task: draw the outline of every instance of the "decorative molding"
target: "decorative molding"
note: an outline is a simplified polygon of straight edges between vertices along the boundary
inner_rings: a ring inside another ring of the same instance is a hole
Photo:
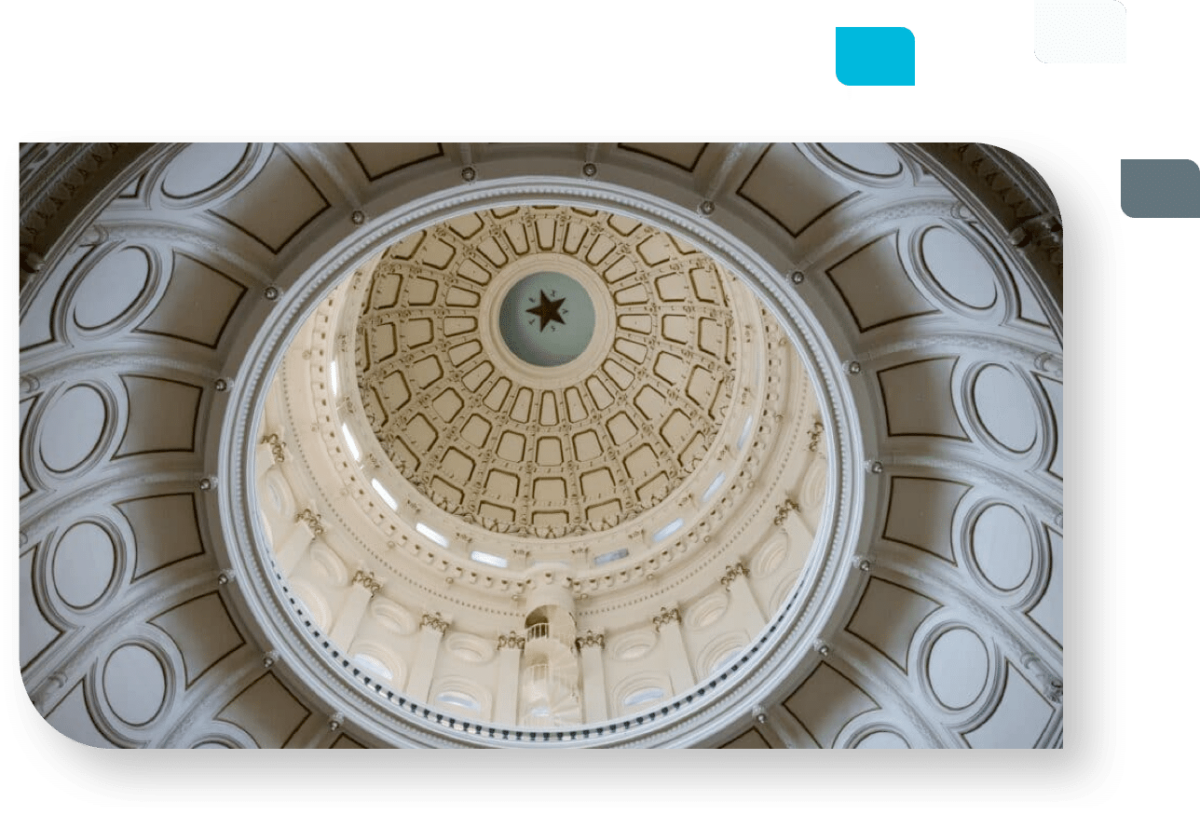
[[[823,437],[824,426],[820,419],[815,419],[812,427],[807,433],[810,439],[807,450],[811,452],[816,451]]]
[[[278,464],[284,463],[286,459],[285,454],[286,444],[277,433],[271,433],[263,438],[262,442],[270,445],[274,461]]]
[[[1036,676],[1041,683],[1043,695],[1053,703],[1061,705],[1063,701],[1063,683],[1061,678],[1053,673],[1046,665],[1044,661],[1031,652],[1024,652],[1020,658],[1021,664]]]
[[[576,638],[575,643],[576,648],[580,650],[586,647],[597,647],[603,649],[605,645],[605,637],[603,633],[595,633],[590,629],[583,635]]]
[[[1061,311],[1063,299],[1063,269],[1062,224],[1058,204],[1041,175],[1022,159],[1010,152],[988,144],[972,143],[933,143],[929,144],[903,145],[906,149],[931,162],[939,180],[983,210],[987,211],[1001,230],[1005,230],[1008,244],[1015,249],[1040,279],[1042,285]]]
[[[1064,372],[1062,355],[1049,352],[1044,352],[1038,355],[1035,363],[1038,370],[1048,373],[1058,378],[1062,377]]]
[[[67,677],[62,671],[51,673],[31,694],[31,699],[40,713],[44,716],[48,713],[47,702],[62,692],[67,687]]]
[[[305,523],[309,528],[314,536],[324,534],[326,530],[321,515],[306,507],[295,516],[295,521]]]
[[[444,634],[449,626],[449,622],[443,619],[439,611],[432,613],[424,613],[421,618],[420,627],[423,629],[427,628],[435,631],[440,634]]]
[[[873,569],[875,560],[874,556],[864,555],[856,555],[853,560],[854,567],[858,570],[864,572],[869,572]]]
[[[110,203],[109,185],[156,148],[148,144],[80,144],[46,144],[21,156],[19,240],[21,252],[21,287],[57,261],[57,254],[51,254],[63,235],[74,227],[82,237],[101,206]]]
[[[509,631],[507,634],[501,633],[498,637],[497,649],[518,649],[522,651],[525,649],[526,640],[525,637],[518,634],[514,631]]]
[[[653,621],[656,631],[661,631],[662,627],[669,624],[681,625],[681,616],[678,608],[673,608],[669,610],[664,606],[658,615],[654,616]]]
[[[724,575],[720,578],[720,582],[725,589],[729,591],[733,582],[740,576],[749,576],[749,569],[740,560],[733,565],[726,566]]]
[[[362,584],[369,592],[374,597],[382,587],[382,583],[377,580],[373,571],[357,570],[353,578],[352,584]]]
[[[793,500],[788,497],[777,509],[773,521],[773,525],[780,526],[784,524],[789,513],[794,513],[799,514],[800,510],[798,504]]]

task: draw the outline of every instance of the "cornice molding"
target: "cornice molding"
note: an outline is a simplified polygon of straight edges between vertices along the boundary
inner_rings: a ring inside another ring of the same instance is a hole
[[[1063,304],[1063,277],[1062,220],[1057,202],[1042,176],[1028,163],[1009,151],[985,143],[922,143],[913,145],[900,145],[926,160],[935,176],[961,197],[978,205],[977,209],[990,215],[1001,234],[1006,235],[1008,245],[1020,255],[1057,308],[1046,310],[1062,312]]]
[[[69,241],[75,232],[82,234],[97,214],[129,180],[130,171],[139,160],[154,153],[154,145],[105,143],[23,144],[20,154],[20,208],[19,231],[21,285],[22,289],[43,270],[52,267],[64,250],[61,244],[65,237]]]

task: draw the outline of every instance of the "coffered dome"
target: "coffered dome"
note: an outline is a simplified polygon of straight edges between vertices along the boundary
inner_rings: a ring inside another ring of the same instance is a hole
[[[436,506],[492,531],[543,538],[607,530],[666,500],[718,445],[722,427],[740,428],[757,398],[747,383],[750,366],[738,363],[764,342],[759,311],[717,263],[687,243],[627,216],[560,205],[485,210],[457,217],[388,248],[374,270],[356,329],[355,362],[359,395],[371,428],[394,467]]]

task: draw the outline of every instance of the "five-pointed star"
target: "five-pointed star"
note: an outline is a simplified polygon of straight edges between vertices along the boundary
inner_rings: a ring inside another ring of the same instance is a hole
[[[560,314],[560,309],[566,298],[552,300],[547,297],[544,291],[540,291],[540,302],[537,306],[527,309],[527,313],[535,314],[540,320],[539,332],[543,331],[549,323],[556,322],[566,325]]]

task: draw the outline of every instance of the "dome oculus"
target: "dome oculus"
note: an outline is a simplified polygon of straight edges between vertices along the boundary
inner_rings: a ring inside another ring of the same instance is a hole
[[[572,361],[586,350],[594,334],[596,318],[595,307],[583,286],[573,278],[561,272],[543,271],[531,274],[517,281],[506,294],[498,311],[499,332],[507,348],[524,362],[543,367],[556,367]]]

